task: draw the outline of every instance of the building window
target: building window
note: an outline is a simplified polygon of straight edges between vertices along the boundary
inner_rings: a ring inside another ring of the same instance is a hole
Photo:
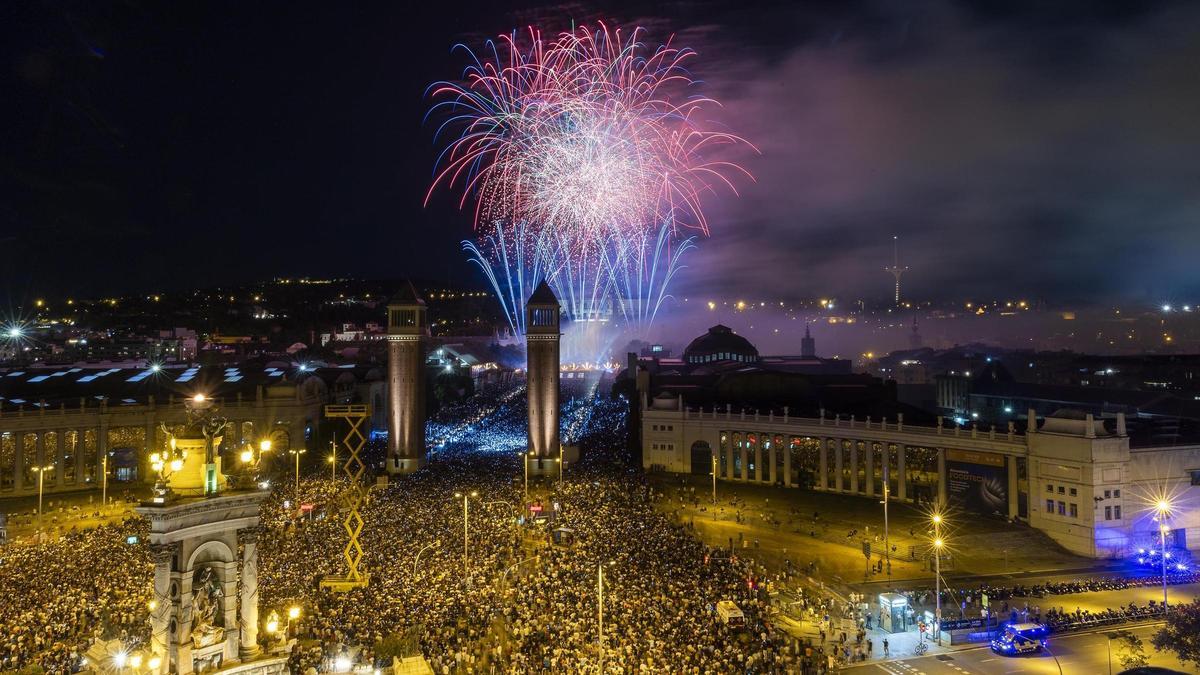
[[[1105,490],[1104,493],[1104,498],[1106,499],[1111,497],[1111,490]]]
[[[1066,504],[1062,501],[1057,501],[1057,511],[1058,515],[1065,515],[1066,511]]]
[[[1046,499],[1046,512],[1052,514],[1054,511],[1054,499]]]
[[[1105,520],[1112,520],[1112,507],[1110,506],[1106,506],[1105,509]]]
[[[1050,493],[1052,493],[1054,488],[1055,487],[1051,484],[1047,484],[1046,487],[1046,491]]]
[[[1114,519],[1120,520],[1122,518],[1121,513],[1121,507],[1122,506],[1118,505],[1114,507]]]
[[[1194,470],[1190,472],[1191,481],[1191,485],[1194,486],[1200,485],[1200,470]]]
[[[1113,494],[1114,498],[1120,498],[1121,496],[1121,489],[1117,489],[1113,491]]]
[[[1077,496],[1077,489],[1075,488],[1070,488],[1069,492],[1071,497],[1072,496]]]
[[[1065,489],[1064,486],[1058,486],[1057,489],[1057,493],[1061,495],[1065,493]]]
[[[1075,503],[1069,503],[1069,513],[1070,517],[1074,518],[1078,518],[1078,505]]]

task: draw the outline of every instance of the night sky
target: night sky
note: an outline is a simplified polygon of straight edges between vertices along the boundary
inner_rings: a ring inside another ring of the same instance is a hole
[[[1105,303],[1114,298],[1153,302],[1200,293],[1200,76],[1200,5],[1193,3],[703,2],[534,5],[515,10],[512,3],[18,2],[0,3],[3,121],[0,127],[0,282],[10,301],[33,293],[81,295],[219,285],[284,275],[465,278],[483,286],[458,246],[471,227],[448,193],[422,207],[434,160],[431,125],[422,124],[429,82],[456,77],[465,63],[449,49],[535,22],[548,32],[593,19],[649,28],[648,41],[676,40],[699,51],[692,70],[724,107],[712,119],[756,144],[762,154],[735,157],[757,177],[736,196],[717,193],[706,205],[712,229],[677,282],[677,291],[776,297],[887,297],[892,234],[899,234],[908,292],[922,298],[1025,297]]]

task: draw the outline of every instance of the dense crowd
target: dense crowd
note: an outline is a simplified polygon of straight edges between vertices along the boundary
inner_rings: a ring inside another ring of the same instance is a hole
[[[439,453],[433,467],[371,493],[364,542],[370,587],[338,595],[319,589],[320,576],[339,571],[341,546],[346,541],[337,518],[290,520],[280,497],[266,508],[270,526],[260,548],[260,578],[264,608],[303,607],[291,664],[295,672],[321,671],[340,657],[365,665],[385,666],[394,655],[421,653],[438,674],[481,672],[601,672],[601,658],[606,672],[824,672],[829,662],[823,648],[800,645],[772,627],[768,609],[769,578],[749,560],[716,553],[654,507],[657,496],[641,476],[611,454],[584,453],[591,458],[568,470],[564,483],[549,477],[545,491],[534,489],[548,522],[526,522],[520,459],[510,453],[454,452],[452,447]],[[588,442],[612,449],[622,446],[620,404],[597,402],[582,421]],[[718,600],[735,600],[747,617],[746,631],[725,625],[714,610]],[[328,481],[313,480],[303,483],[301,500],[319,502],[328,498]],[[599,568],[604,566],[604,655],[599,642]],[[468,562],[463,559],[463,501],[454,494],[469,494]],[[553,544],[552,530],[559,530],[561,544]]]
[[[119,525],[103,526],[93,530],[68,533],[49,543],[0,548],[0,672],[11,672],[35,666],[52,673],[71,672],[78,667],[92,640],[120,638],[131,646],[145,642],[149,632],[147,603],[151,600],[152,565],[146,545],[128,542],[132,536],[143,542],[148,531],[144,521],[131,519]]]

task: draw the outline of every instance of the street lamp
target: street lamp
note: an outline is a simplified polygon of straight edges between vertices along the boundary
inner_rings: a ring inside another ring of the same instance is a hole
[[[889,531],[888,505],[890,490],[889,482],[885,480],[883,486],[883,500],[882,500],[884,519],[884,534],[886,574],[890,582],[890,554]]]
[[[108,453],[106,450],[102,455],[101,459],[102,463],[102,499],[101,510],[103,511],[107,503],[107,480],[108,476],[107,465]],[[172,439],[172,443],[174,443],[174,439]]]
[[[330,442],[331,452],[328,460],[331,465],[331,479],[336,481],[336,441],[332,440]]]
[[[33,467],[32,471],[37,472],[38,476],[38,500],[37,523],[38,536],[41,537],[42,529],[43,496],[44,476],[45,472],[53,469],[55,467],[52,464],[43,466]]]
[[[933,545],[935,556],[935,627],[937,644],[941,646],[941,631],[940,626],[942,613],[941,608],[940,585],[941,580],[940,569],[940,553],[945,544],[941,534],[941,526],[943,519],[940,513],[934,513],[931,518],[934,528],[934,538]]]
[[[287,629],[289,634],[291,633],[293,621],[297,620],[300,616],[301,612],[300,607],[294,605],[288,608],[288,620]]]
[[[560,455],[558,460],[560,467],[560,473],[559,488],[562,489],[564,484],[564,475],[565,467],[566,463],[564,455],[564,447],[560,442]]]
[[[470,581],[468,574],[468,540],[469,504],[469,498],[479,496],[475,490],[468,494],[462,493],[455,493],[455,498],[459,498],[463,500],[464,510],[464,527],[463,550],[463,565],[464,577],[469,585]]]
[[[1168,555],[1165,543],[1165,537],[1170,527],[1166,524],[1167,517],[1169,517],[1172,505],[1168,499],[1162,498],[1155,503],[1156,519],[1159,523],[1160,545],[1160,553],[1162,569],[1163,610],[1165,616],[1168,608],[1167,585],[1167,561]]]
[[[604,632],[603,628],[604,586],[604,569],[607,564],[602,562],[598,564],[598,636],[599,658],[599,672],[604,673]]]
[[[712,500],[715,505],[717,502],[717,485],[718,463],[717,455],[714,453],[712,456]]]
[[[300,455],[306,453],[306,449],[289,449],[289,453],[293,455],[295,459],[295,487],[296,499],[299,500],[299,482],[300,476],[299,471]]]
[[[528,502],[529,496],[529,459],[534,456],[534,452],[530,451],[526,452],[522,451],[521,455],[522,455],[524,466],[524,493],[525,501]]]

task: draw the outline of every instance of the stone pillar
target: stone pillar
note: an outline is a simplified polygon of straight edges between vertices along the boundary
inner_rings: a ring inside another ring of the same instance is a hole
[[[37,466],[44,467],[49,464],[46,457],[45,435],[42,431],[35,434],[36,439],[35,444],[36,450]],[[55,466],[55,476],[61,467]],[[43,478],[39,477],[43,482],[43,491],[46,486]]]
[[[238,561],[234,560],[217,565],[216,569],[220,570],[219,578],[223,595],[222,612],[225,630],[224,642],[225,662],[237,662],[239,653],[238,602]]]
[[[753,479],[756,482],[761,482],[763,474],[762,465],[762,448],[763,444],[760,435],[754,445],[754,462],[755,466],[754,470]]]
[[[747,468],[748,464],[747,459],[747,452],[745,437],[743,434],[743,440],[739,445],[741,472],[738,478],[743,481],[748,480],[748,472]]]
[[[947,494],[946,483],[947,478],[946,473],[946,452],[945,448],[937,448],[937,454],[938,487],[937,494],[937,506],[944,507],[946,503]]]
[[[54,452],[56,466],[55,477],[55,486],[59,488],[63,487],[65,480],[65,471],[66,467],[65,460],[65,431],[61,429],[57,429],[55,433],[56,439],[56,445]]]
[[[154,565],[153,582],[153,598],[155,605],[150,615],[151,632],[150,641],[150,653],[161,658],[161,665],[157,671],[152,671],[152,675],[167,673],[170,665],[168,650],[168,635],[172,606],[169,594],[173,559],[177,550],[177,544],[152,544],[150,549]]]
[[[827,462],[827,439],[821,438],[819,441],[819,465],[817,489],[828,489]]]
[[[258,624],[258,585],[257,572],[258,558],[257,547],[259,532],[255,529],[244,529],[239,531],[239,540],[242,546],[240,613],[240,645],[239,654],[242,659],[252,658],[260,652],[257,642]]]
[[[874,495],[875,486],[874,485],[874,453],[873,442],[868,441],[863,444],[865,459],[865,478],[866,482],[865,489],[865,493],[869,496]]]
[[[559,428],[560,328],[560,304],[547,283],[542,280],[526,303],[526,342],[527,360],[528,448],[536,460],[539,473],[551,473],[554,460],[558,455],[560,448]]]
[[[783,481],[785,487],[793,487],[792,478],[791,464],[792,450],[790,441],[783,449],[784,466],[783,467]]]
[[[778,470],[777,466],[778,460],[779,450],[773,438],[767,451],[767,482],[772,485],[777,483],[778,479]]]
[[[852,439],[850,442],[850,479],[851,485],[849,490],[853,493],[858,493],[859,489],[859,482],[857,469],[859,461],[858,454],[858,441]]]
[[[108,468],[106,458],[108,451],[108,423],[107,415],[101,413],[99,425],[97,429],[97,455],[96,459],[97,463],[96,474],[98,479],[95,487],[100,487],[104,480],[103,472]]]
[[[1008,502],[1008,518],[1015,521],[1019,514],[1018,504],[1017,458],[1014,454],[1007,456],[1007,480]]]
[[[902,444],[897,444],[897,471],[898,475],[897,498],[902,501],[907,500],[907,488],[906,465],[905,460],[906,446]]]
[[[732,432],[726,432],[726,441],[724,449],[725,459],[725,471],[727,480],[732,480],[734,477],[734,458],[733,449]]]
[[[187,675],[193,672],[192,645],[192,634],[193,570],[181,570],[177,580],[179,588],[178,613],[176,618],[179,638],[171,641],[170,646],[172,664],[179,675]]]
[[[15,431],[11,433],[14,440],[15,453],[14,462],[14,492],[21,492],[24,488],[24,466],[25,462],[24,451],[24,432],[17,432]]]
[[[882,464],[881,469],[882,484],[881,489],[881,496],[886,496],[887,499],[895,499],[895,494],[891,491],[890,484],[890,457],[891,453],[890,444],[886,441],[881,443],[881,460]]]
[[[834,445],[835,459],[835,488],[838,492],[845,490],[844,479],[843,452],[842,454],[843,441],[840,439],[834,439],[831,441]]]
[[[75,437],[74,457],[75,467],[75,485],[80,486],[84,485],[85,466],[83,458],[85,439],[85,435],[83,429],[74,429]]]

